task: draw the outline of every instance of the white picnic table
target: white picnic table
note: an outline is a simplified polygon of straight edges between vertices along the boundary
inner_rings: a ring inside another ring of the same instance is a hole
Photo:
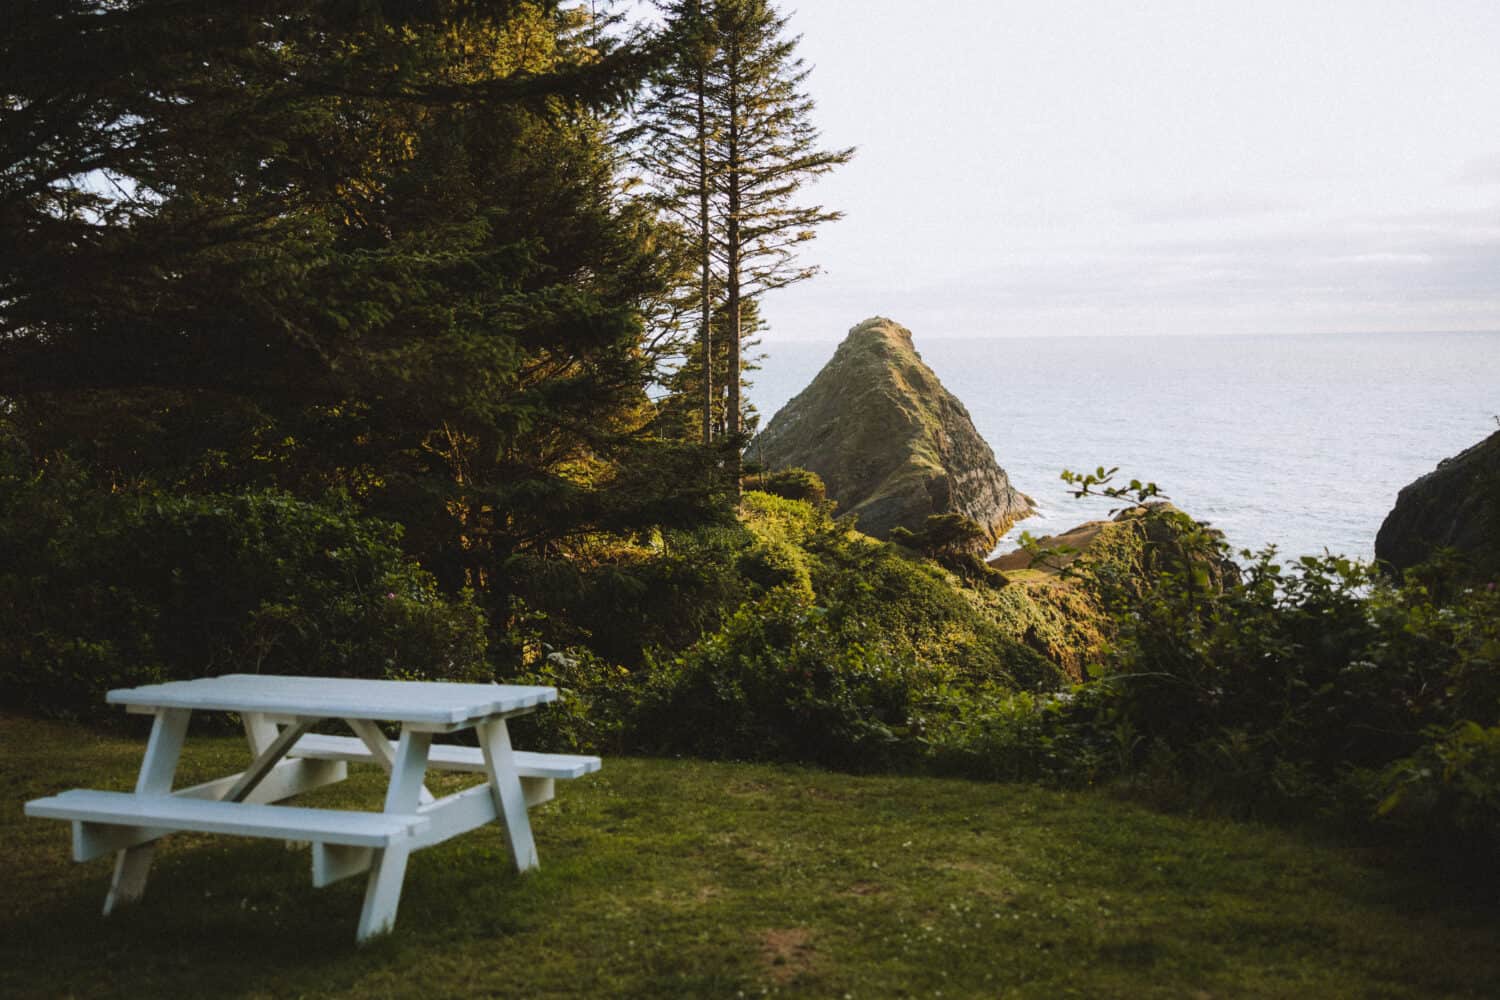
[[[556,782],[599,770],[599,757],[513,751],[506,720],[557,699],[552,687],[235,674],[109,691],[108,702],[155,717],[134,793],[76,789],[26,803],[26,815],[72,821],[74,861],[117,856],[104,914],[143,896],[156,840],[173,831],[198,831],[311,843],[314,886],[368,873],[356,940],[362,942],[393,928],[409,854],[492,822],[502,823],[517,871],[538,867],[527,807],[552,799]],[[174,778],[192,711],[235,712],[241,716],[253,759],[244,772],[174,791]],[[382,813],[271,804],[344,779],[349,761],[374,762],[390,773]],[[484,774],[483,783],[437,799],[423,785],[428,769]],[[475,729],[478,747],[433,742],[433,736]],[[326,720],[343,720],[353,736],[313,733],[311,728]],[[399,740],[389,741],[378,724],[400,724]]]

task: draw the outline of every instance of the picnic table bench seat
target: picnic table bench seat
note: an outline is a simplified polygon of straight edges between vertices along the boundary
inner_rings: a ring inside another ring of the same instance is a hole
[[[545,779],[573,779],[601,770],[601,759],[596,756],[514,751],[513,758],[517,772],[522,778]],[[361,738],[318,734],[308,734],[301,737],[288,752],[287,757],[361,762],[373,760],[373,754]],[[428,766],[436,770],[475,773],[484,773],[485,765],[481,748],[450,744],[433,744],[429,748]],[[396,744],[391,743],[393,753]]]
[[[383,848],[407,838],[430,823],[423,815],[228,802],[173,795],[152,795],[84,789],[75,789],[26,803],[25,815],[103,825],[142,828],[160,827],[198,832],[318,842],[360,847]]]
[[[596,756],[514,751],[512,755],[516,771],[520,778],[526,805],[531,808],[555,797],[555,780],[570,780],[601,770],[601,759]],[[302,737],[287,751],[288,758],[345,762],[368,762],[377,760],[369,744],[362,738],[308,733]],[[432,770],[485,774],[486,765],[481,747],[434,743],[429,747],[427,764]],[[389,743],[393,754],[396,744]]]

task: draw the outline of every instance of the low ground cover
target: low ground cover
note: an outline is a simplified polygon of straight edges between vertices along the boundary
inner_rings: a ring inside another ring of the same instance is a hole
[[[853,776],[808,768],[611,757],[602,773],[568,785],[534,816],[542,869],[522,879],[510,872],[499,832],[483,830],[415,856],[395,935],[363,949],[352,942],[361,885],[311,889],[306,855],[269,843],[179,834],[163,844],[147,897],[128,917],[100,918],[108,864],[73,865],[63,824],[22,818],[22,801],[70,787],[130,788],[145,732],[111,732],[0,716],[0,826],[7,862],[0,880],[0,994],[7,996],[694,996],[1489,996],[1500,979],[1500,909],[1492,886],[1460,885],[1381,849],[1337,844],[1293,831],[1157,813],[1103,794],[934,778]],[[185,752],[179,783],[237,768],[247,753],[238,739],[194,734]],[[320,800],[375,808],[383,780],[364,771]]]

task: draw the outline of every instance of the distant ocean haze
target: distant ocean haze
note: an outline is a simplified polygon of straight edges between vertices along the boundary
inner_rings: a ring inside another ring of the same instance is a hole
[[[1189,336],[944,339],[913,331],[916,349],[962,402],[1014,485],[1038,502],[1039,514],[1018,524],[999,547],[1009,551],[1022,531],[1049,535],[1108,513],[1110,502],[1073,499],[1059,473],[1119,465],[1118,481],[1154,480],[1181,508],[1221,529],[1236,550],[1275,544],[1283,556],[1330,553],[1373,559],[1374,537],[1402,487],[1494,431],[1500,408],[1500,333],[1454,333],[1278,336]],[[764,422],[814,378],[839,342],[768,342],[748,395]]]

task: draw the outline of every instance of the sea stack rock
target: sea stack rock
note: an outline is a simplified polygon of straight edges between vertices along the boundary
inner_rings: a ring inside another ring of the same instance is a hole
[[[856,513],[861,531],[883,538],[897,525],[919,532],[930,515],[959,513],[986,529],[983,555],[1016,520],[1033,513],[1030,499],[1012,487],[989,445],[979,436],[964,405],[945,388],[915,350],[910,330],[879,316],[856,325],[812,383],[776,413],[749,449],[749,457],[771,470],[799,467],[817,473],[842,511]]]
[[[1481,577],[1500,572],[1500,431],[1472,447],[1439,463],[1436,469],[1400,490],[1395,506],[1380,527],[1375,543],[1375,556],[1398,572],[1427,560],[1439,548],[1450,547],[1459,551]]]

